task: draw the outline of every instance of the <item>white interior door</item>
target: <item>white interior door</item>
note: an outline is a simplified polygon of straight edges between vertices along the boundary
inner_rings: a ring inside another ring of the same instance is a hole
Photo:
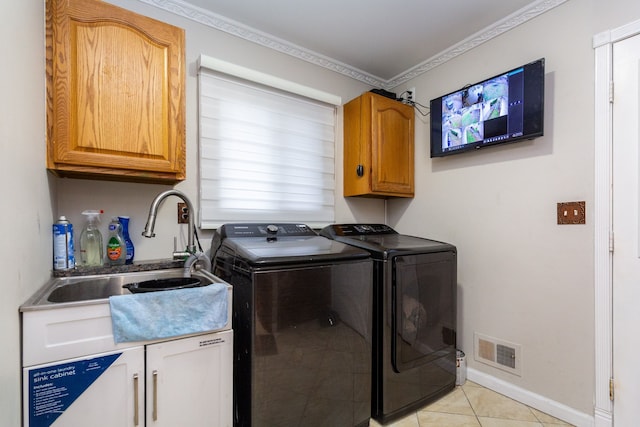
[[[614,91],[613,118],[613,218],[614,245],[613,266],[613,373],[615,384],[615,397],[613,405],[613,424],[620,427],[638,425],[640,417],[640,334],[637,330],[640,326],[640,196],[640,148],[640,34],[617,42],[613,46],[613,69]]]

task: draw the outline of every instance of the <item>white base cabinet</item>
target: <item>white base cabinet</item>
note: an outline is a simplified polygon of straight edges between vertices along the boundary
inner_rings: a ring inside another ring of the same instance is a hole
[[[223,427],[232,425],[232,389],[233,337],[231,329],[219,332],[194,336],[104,353],[23,368],[24,410],[24,427],[71,427],[158,426]]]

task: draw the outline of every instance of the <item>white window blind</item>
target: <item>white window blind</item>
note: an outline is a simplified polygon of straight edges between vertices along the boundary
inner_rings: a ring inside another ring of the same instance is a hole
[[[199,78],[200,201],[200,228],[215,228],[226,222],[300,222],[317,227],[334,221],[334,188],[335,106],[245,80],[208,70],[200,67]]]

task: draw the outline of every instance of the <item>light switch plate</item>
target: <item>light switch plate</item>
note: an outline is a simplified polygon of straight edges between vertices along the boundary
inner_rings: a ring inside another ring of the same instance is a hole
[[[576,201],[574,202],[565,202],[557,203],[557,224],[561,225],[570,224],[586,224],[586,212],[585,201]]]

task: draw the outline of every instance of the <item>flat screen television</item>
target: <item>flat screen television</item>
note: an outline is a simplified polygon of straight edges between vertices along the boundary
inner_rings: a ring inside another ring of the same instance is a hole
[[[516,68],[434,99],[430,101],[431,123],[431,157],[441,157],[496,145],[534,138],[543,135],[544,98],[544,58]]]

